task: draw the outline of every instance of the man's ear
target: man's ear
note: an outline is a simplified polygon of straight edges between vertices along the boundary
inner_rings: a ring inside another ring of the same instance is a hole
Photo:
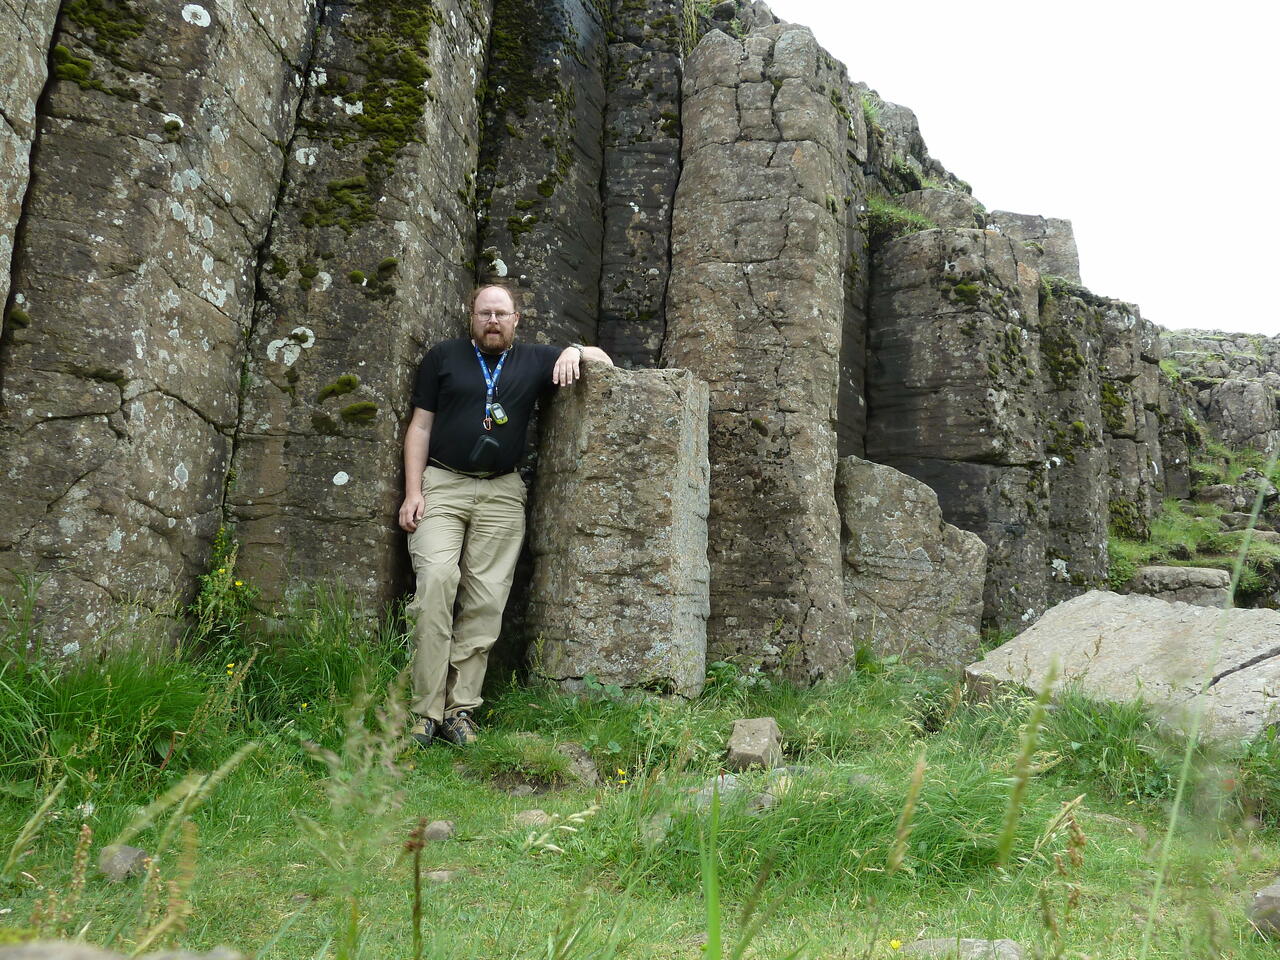
[[[516,312],[512,314],[513,328],[517,326],[520,318],[520,313]]]

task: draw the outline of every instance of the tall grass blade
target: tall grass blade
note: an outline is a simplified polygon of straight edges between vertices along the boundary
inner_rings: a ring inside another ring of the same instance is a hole
[[[1058,671],[1056,662],[1052,662],[1045,677],[1042,688],[1034,702],[1023,733],[1021,748],[1015,764],[1011,791],[1002,829],[997,844],[997,866],[1006,867],[1014,845],[1020,810],[1024,803],[1031,776],[1031,766],[1040,730]]]
[[[23,852],[37,836],[50,810],[67,783],[65,776],[57,783],[34,813],[28,819],[15,837],[5,861],[0,870],[0,883],[7,883],[11,881],[11,874]]]

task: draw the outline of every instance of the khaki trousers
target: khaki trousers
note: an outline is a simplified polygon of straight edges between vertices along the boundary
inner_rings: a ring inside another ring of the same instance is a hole
[[[526,488],[517,473],[489,479],[476,479],[428,466],[423,476],[425,515],[407,541],[416,577],[416,593],[408,608],[416,616],[412,711],[437,721],[479,706],[488,657],[498,635],[524,533]]]

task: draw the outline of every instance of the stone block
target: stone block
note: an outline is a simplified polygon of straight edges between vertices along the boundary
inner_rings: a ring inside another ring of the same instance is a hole
[[[625,371],[590,362],[580,383],[558,394],[545,419],[530,528],[534,570],[528,620],[533,672],[575,688],[589,675],[603,683],[694,696],[701,690],[705,676],[706,620],[708,611],[707,520],[708,505],[707,388],[688,372],[674,369]]]
[[[877,655],[904,654],[933,664],[954,667],[969,663],[977,652],[982,612],[987,548],[979,536],[944,522],[937,496],[927,485],[891,467],[851,457],[841,458],[837,472],[837,500],[841,517],[844,548],[844,590],[853,636],[873,649]]]
[[[982,229],[986,224],[981,204],[971,195],[960,191],[926,188],[905,193],[893,198],[894,204],[928,218],[937,227],[947,228]]]
[[[1230,574],[1225,570],[1209,568],[1163,566],[1154,565],[1139,567],[1127,585],[1129,591],[1170,601],[1179,601],[1201,606],[1222,608],[1229,605],[1230,591]]]
[[[1033,255],[1033,262],[1040,273],[1080,284],[1079,257],[1070,220],[996,210],[987,214],[987,225],[1018,242]]]
[[[423,833],[424,839],[431,842],[440,842],[452,838],[456,833],[456,827],[454,822],[450,820],[436,820],[427,824]]]
[[[1255,893],[1249,909],[1249,919],[1262,933],[1270,937],[1280,936],[1280,879]]]
[[[727,745],[725,766],[730,770],[739,771],[758,766],[770,769],[778,766],[782,759],[782,736],[776,720],[770,717],[735,720]]]
[[[965,669],[967,682],[979,689],[1007,683],[1033,691],[1043,688],[1052,663],[1058,667],[1054,693],[1068,687],[1096,700],[1124,703],[1140,700],[1152,706],[1173,728],[1187,730],[1191,710],[1203,710],[1203,735],[1210,740],[1231,741],[1249,740],[1280,720],[1280,612],[1264,609],[1216,609],[1133,594],[1124,596],[1093,590],[1050,609],[1035,625]]]
[[[119,882],[129,878],[143,875],[146,871],[150,854],[143,849],[125,844],[113,844],[105,847],[100,851],[98,864],[100,872],[110,880]]]
[[[838,66],[818,50],[805,28],[778,23],[737,41],[715,30],[704,38],[685,64],[683,165],[672,224],[672,268],[663,363],[690,370],[709,384],[712,505],[709,528],[712,587],[708,656],[808,680],[844,665],[850,657],[842,598],[834,491],[835,431],[848,233],[843,199],[850,183],[846,152],[847,124],[830,92],[847,84]],[[772,100],[755,103],[753,83],[771,89],[776,81],[786,109],[784,118]],[[729,109],[734,133],[696,120],[699,115]],[[817,139],[784,140],[789,133]]]
[[[966,938],[934,938],[911,942],[903,945],[901,953],[908,956],[936,958],[940,960],[1023,960],[1025,952],[1021,945],[1010,939],[989,940]]]

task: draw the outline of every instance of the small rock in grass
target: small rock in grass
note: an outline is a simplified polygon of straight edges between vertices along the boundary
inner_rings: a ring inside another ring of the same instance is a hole
[[[533,786],[527,783],[523,783],[513,786],[508,792],[510,796],[519,798],[533,795],[536,792]]]
[[[140,876],[146,872],[146,866],[150,855],[144,849],[122,844],[113,844],[102,849],[99,858],[99,869],[109,879],[114,882],[120,882],[128,878]]]
[[[436,820],[426,825],[423,832],[424,840],[435,842],[450,839],[456,832],[454,821],[444,820]]]
[[[516,825],[522,827],[537,827],[548,826],[553,822],[552,818],[546,811],[539,809],[532,809],[517,812],[513,819]]]
[[[1261,932],[1269,936],[1280,935],[1280,880],[1277,881],[1255,893],[1249,912],[1250,919]]]
[[[642,841],[647,845],[656,845],[665,841],[673,821],[672,815],[665,813],[657,813],[645,821],[641,830]]]
[[[728,743],[726,765],[730,770],[744,770],[753,766],[772,768],[779,765],[782,759],[782,741],[781,732],[774,717],[765,717],[739,720],[735,721]]]
[[[445,883],[454,879],[461,871],[443,869],[426,872],[425,877],[428,881],[435,883]]]
[[[569,761],[568,771],[569,775],[583,785],[593,787],[601,785],[601,780],[596,765],[585,749],[578,744],[569,742],[555,744],[554,749]]]
[[[746,789],[733,774],[721,774],[711,779],[707,786],[697,791],[693,795],[694,803],[699,807],[708,809],[711,805],[714,797],[718,791],[722,805]]]
[[[990,940],[959,938],[937,938],[918,941],[904,945],[901,954],[921,957],[954,958],[958,960],[1023,960],[1025,950],[1016,942],[1008,939]]]

